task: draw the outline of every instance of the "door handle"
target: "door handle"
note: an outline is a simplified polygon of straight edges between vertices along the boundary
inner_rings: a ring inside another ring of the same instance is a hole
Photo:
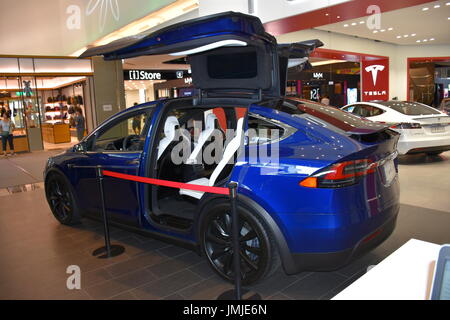
[[[135,160],[130,160],[126,161],[126,164],[131,165],[139,165],[140,161],[139,159],[133,159]]]

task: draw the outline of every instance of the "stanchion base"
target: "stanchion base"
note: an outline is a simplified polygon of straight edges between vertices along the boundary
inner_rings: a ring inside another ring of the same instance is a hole
[[[101,247],[93,251],[92,255],[97,257],[98,258],[102,259],[114,257],[124,253],[125,249],[123,246],[119,245],[111,245],[109,255],[106,248],[106,246]]]
[[[250,291],[243,289],[241,289],[242,299],[240,300],[262,300],[262,298],[258,293]],[[232,289],[222,293],[217,299],[218,300],[236,300],[236,294],[234,289]]]

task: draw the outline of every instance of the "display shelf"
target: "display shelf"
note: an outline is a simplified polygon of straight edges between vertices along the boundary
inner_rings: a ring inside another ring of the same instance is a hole
[[[52,123],[46,122],[42,124],[42,131],[43,141],[56,144],[57,143],[61,143],[70,142],[71,140],[69,124],[65,123],[58,122]],[[52,120],[55,121],[57,120]]]

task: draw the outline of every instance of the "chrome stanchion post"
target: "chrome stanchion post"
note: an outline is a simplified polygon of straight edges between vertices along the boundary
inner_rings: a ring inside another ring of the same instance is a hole
[[[220,300],[242,300],[243,297],[245,301],[246,300],[261,300],[261,296],[259,294],[246,290],[242,290],[241,285],[241,275],[240,252],[240,240],[239,217],[237,207],[237,188],[238,184],[235,182],[231,182],[228,184],[230,201],[232,226],[232,235],[231,233],[232,241],[233,258],[234,270],[234,290],[230,290],[226,291],[220,295],[217,299]]]
[[[232,220],[232,241],[233,255],[233,259],[235,278],[235,300],[241,300],[241,279],[240,256],[240,243],[239,225],[237,209],[237,204],[236,206],[237,198],[237,182],[230,182],[228,186],[229,187],[230,195],[231,212]]]

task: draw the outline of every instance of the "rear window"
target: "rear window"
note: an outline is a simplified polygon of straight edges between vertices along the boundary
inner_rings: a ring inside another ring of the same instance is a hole
[[[389,101],[385,102],[376,102],[378,103],[406,115],[413,116],[428,115],[441,114],[437,110],[433,108],[423,104],[415,102],[393,101]]]
[[[257,55],[255,51],[250,52],[246,52],[222,54],[210,55],[207,58],[207,64],[208,76],[212,79],[246,79],[255,78],[257,75]]]

